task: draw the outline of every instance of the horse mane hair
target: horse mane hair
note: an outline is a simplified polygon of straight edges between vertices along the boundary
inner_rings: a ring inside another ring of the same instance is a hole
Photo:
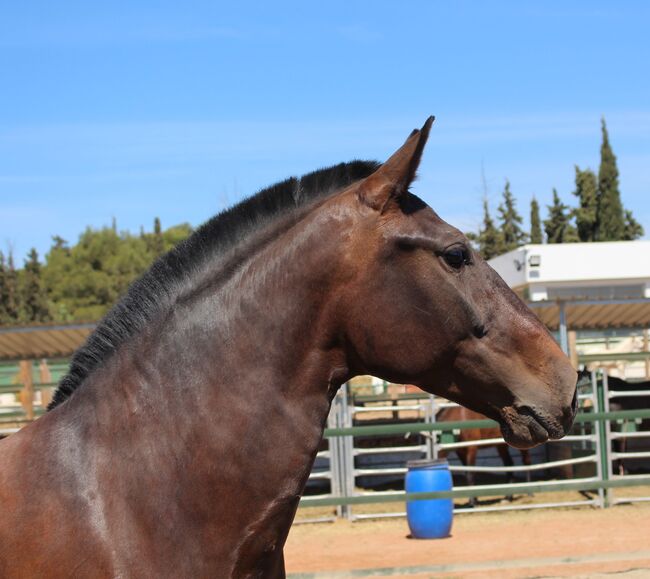
[[[157,259],[146,273],[133,282],[125,294],[98,324],[85,343],[72,357],[68,373],[60,381],[47,410],[52,409],[68,399],[90,374],[111,357],[121,345],[144,329],[146,325],[164,310],[166,305],[173,304],[181,289],[209,258],[225,253],[263,227],[282,216],[319,199],[323,199],[357,181],[370,175],[381,165],[377,162],[356,160],[312,172],[299,178],[293,177],[262,190],[212,218],[177,246]]]

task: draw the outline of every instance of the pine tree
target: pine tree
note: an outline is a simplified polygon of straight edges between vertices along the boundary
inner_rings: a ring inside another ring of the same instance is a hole
[[[615,156],[610,146],[606,124],[603,117],[602,122],[602,134],[601,157],[598,178],[598,191],[599,199],[597,220],[598,224],[598,231],[597,240],[602,241],[615,241],[623,238],[625,228],[623,207],[621,202],[618,181],[618,171]]]
[[[41,267],[36,249],[32,248],[25,263],[22,293],[23,294],[22,307],[22,316],[25,321],[30,322],[39,322],[46,321],[49,317],[47,303],[41,280]]]
[[[155,256],[160,256],[164,251],[164,242],[162,234],[161,222],[159,217],[155,217],[154,222],[154,231],[153,244],[152,249]]]
[[[8,307],[8,298],[7,275],[7,266],[5,261],[5,257],[2,251],[0,251],[0,325],[9,322]]]
[[[19,314],[20,298],[18,288],[18,278],[14,263],[12,250],[10,248],[7,258],[7,263],[5,271],[6,303],[6,321],[10,324],[14,324],[18,322]]]
[[[525,242],[527,236],[521,228],[522,220],[521,216],[516,211],[516,202],[510,190],[510,184],[507,179],[503,193],[503,201],[498,208],[501,223],[500,227],[503,239],[503,245],[506,252],[516,248]]]
[[[52,238],[52,250],[61,250],[69,253],[69,249],[67,241],[63,238],[55,234]]]
[[[568,206],[561,202],[556,189],[553,189],[553,204],[548,206],[549,214],[549,218],[543,222],[547,238],[547,244],[575,242],[579,240],[577,232],[574,226],[570,223],[571,214]]]
[[[539,209],[539,204],[534,196],[531,202],[530,224],[531,222],[530,242],[533,244],[543,244],[543,239]]]
[[[576,165],[575,170],[576,174],[575,178],[576,190],[572,193],[579,199],[579,206],[575,211],[576,223],[579,240],[583,242],[591,242],[596,241],[597,237],[598,197],[598,187],[596,175],[590,169],[582,170]]]
[[[501,233],[495,226],[489,211],[489,205],[486,197],[483,202],[484,213],[483,222],[483,226],[479,232],[477,240],[482,257],[487,260],[504,253],[503,238]]]
[[[625,223],[623,237],[624,240],[634,240],[639,238],[643,236],[644,230],[640,223],[637,222],[633,216],[631,211],[625,209]]]

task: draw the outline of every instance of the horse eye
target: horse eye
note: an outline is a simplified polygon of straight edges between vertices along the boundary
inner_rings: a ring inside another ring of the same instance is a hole
[[[447,250],[443,255],[443,258],[449,266],[455,269],[460,269],[464,265],[469,264],[470,261],[468,252],[462,248],[458,247]]]

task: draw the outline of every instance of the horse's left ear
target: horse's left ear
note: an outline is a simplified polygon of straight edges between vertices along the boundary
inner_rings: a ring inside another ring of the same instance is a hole
[[[431,115],[420,130],[414,130],[403,145],[376,171],[368,177],[360,184],[358,192],[360,201],[372,208],[382,212],[386,209],[391,200],[397,199],[407,193],[408,189],[415,177],[420,161],[424,147],[427,141],[431,126],[435,119]]]

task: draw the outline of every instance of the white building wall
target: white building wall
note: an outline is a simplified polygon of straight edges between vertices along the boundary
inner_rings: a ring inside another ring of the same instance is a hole
[[[595,286],[612,285],[643,284],[645,289],[645,297],[650,297],[650,240],[635,241],[536,245],[529,244],[492,259],[488,262],[503,278],[510,287],[517,288],[527,287],[531,300],[547,299],[548,287]],[[537,266],[531,264],[539,262]]]

